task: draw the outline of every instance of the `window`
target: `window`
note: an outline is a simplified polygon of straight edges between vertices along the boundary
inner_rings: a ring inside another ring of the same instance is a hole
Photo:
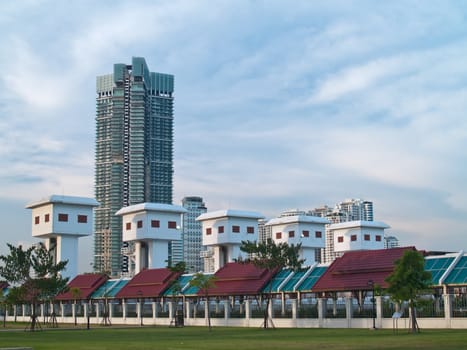
[[[85,215],[78,215],[77,219],[78,223],[87,223],[87,216]]]
[[[137,228],[142,228],[143,226],[143,222],[144,221],[140,220],[138,221],[137,222]]]
[[[58,221],[63,222],[68,222],[68,214],[59,213],[58,216]]]
[[[160,221],[158,220],[151,220],[151,227],[155,228],[159,228],[160,226]]]
[[[381,235],[376,235],[375,237],[377,242],[380,242],[381,240]]]
[[[236,225],[233,225],[232,228],[232,232],[235,233],[239,233],[240,231],[240,226]]]
[[[339,244],[340,243],[343,243],[344,239],[344,237],[342,236],[338,236],[337,240]]]
[[[168,224],[168,228],[171,229],[176,229],[177,227],[177,223],[174,221],[169,221]]]
[[[206,228],[206,235],[211,235],[212,233],[212,228]]]
[[[40,223],[40,217],[38,216],[36,216],[34,220],[34,222],[36,225]]]
[[[365,234],[364,236],[364,240],[366,241],[370,241],[370,235],[369,234]]]
[[[254,227],[252,226],[248,226],[247,229],[247,233],[250,234],[254,234],[255,232]]]
[[[131,230],[131,222],[127,222],[126,225],[126,230]]]
[[[322,231],[315,231],[315,238],[322,238]]]
[[[282,237],[282,233],[280,232],[276,232],[276,239],[281,239]]]
[[[357,235],[351,235],[351,241],[357,241]]]
[[[295,236],[295,232],[293,231],[289,231],[288,234],[289,238],[293,238]]]
[[[302,233],[302,237],[309,237],[309,231],[307,230],[303,230]]]
[[[44,219],[45,222],[49,222],[50,220],[50,214],[45,214]]]
[[[218,229],[218,234],[224,233],[224,226],[219,226]]]

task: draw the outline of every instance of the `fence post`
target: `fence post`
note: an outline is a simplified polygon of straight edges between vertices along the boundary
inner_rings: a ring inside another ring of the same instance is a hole
[[[452,313],[452,303],[453,299],[451,294],[443,294],[444,300],[444,311],[446,327],[449,328],[451,328],[451,323]]]
[[[353,298],[348,296],[345,298],[346,314],[347,324],[348,328],[351,328],[352,321],[353,315],[353,306],[352,304]]]
[[[320,328],[323,328],[324,326],[324,319],[326,315],[327,301],[327,299],[323,298],[318,298],[318,324]]]
[[[383,311],[383,307],[382,298],[380,295],[375,297],[376,301],[376,328],[382,328]]]

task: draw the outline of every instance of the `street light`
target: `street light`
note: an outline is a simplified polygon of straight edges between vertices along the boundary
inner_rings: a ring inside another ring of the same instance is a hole
[[[373,280],[369,280],[368,282],[368,286],[372,289],[372,310],[373,326],[374,331],[376,328],[375,320],[376,316],[375,293],[375,284]]]

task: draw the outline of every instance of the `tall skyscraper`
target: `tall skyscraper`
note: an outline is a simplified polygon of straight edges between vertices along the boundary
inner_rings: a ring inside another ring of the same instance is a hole
[[[204,267],[204,262],[200,255],[202,248],[203,250],[202,241],[202,223],[195,219],[202,214],[207,212],[207,209],[201,197],[191,196],[182,198],[182,206],[189,211],[183,215],[183,221],[182,237],[183,255],[183,260],[186,264],[188,272],[192,273],[196,272],[203,271]]]
[[[125,271],[129,260],[122,253],[122,221],[115,214],[121,207],[146,202],[154,202],[172,204],[173,180],[173,105],[174,79],[173,75],[150,72],[144,58],[140,57],[133,57],[131,65],[123,64],[114,64],[113,74],[97,77],[96,92],[96,143],[95,166],[95,191],[96,199],[100,204],[95,213],[94,270],[106,272],[116,276]]]

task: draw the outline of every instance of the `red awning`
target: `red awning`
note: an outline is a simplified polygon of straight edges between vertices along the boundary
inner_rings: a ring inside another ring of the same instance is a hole
[[[396,260],[401,258],[406,250],[415,250],[415,247],[404,247],[400,248],[386,249],[377,250],[355,251],[348,252],[333,262],[312,288],[313,292],[351,291],[356,290],[369,290],[373,288],[371,284],[376,285],[382,288],[387,288],[388,286],[385,279],[393,272]]]
[[[108,276],[104,274],[83,274],[77,276],[72,280],[68,284],[69,290],[64,293],[60,293],[56,298],[56,300],[63,300],[88,299],[92,293],[96,290],[108,280]],[[79,289],[79,297],[75,297],[73,290],[75,288]]]
[[[180,273],[173,272],[167,268],[160,268],[158,269],[148,269],[142,271],[136,275],[116,294],[115,298],[144,298],[161,296],[166,289],[180,276]]]

